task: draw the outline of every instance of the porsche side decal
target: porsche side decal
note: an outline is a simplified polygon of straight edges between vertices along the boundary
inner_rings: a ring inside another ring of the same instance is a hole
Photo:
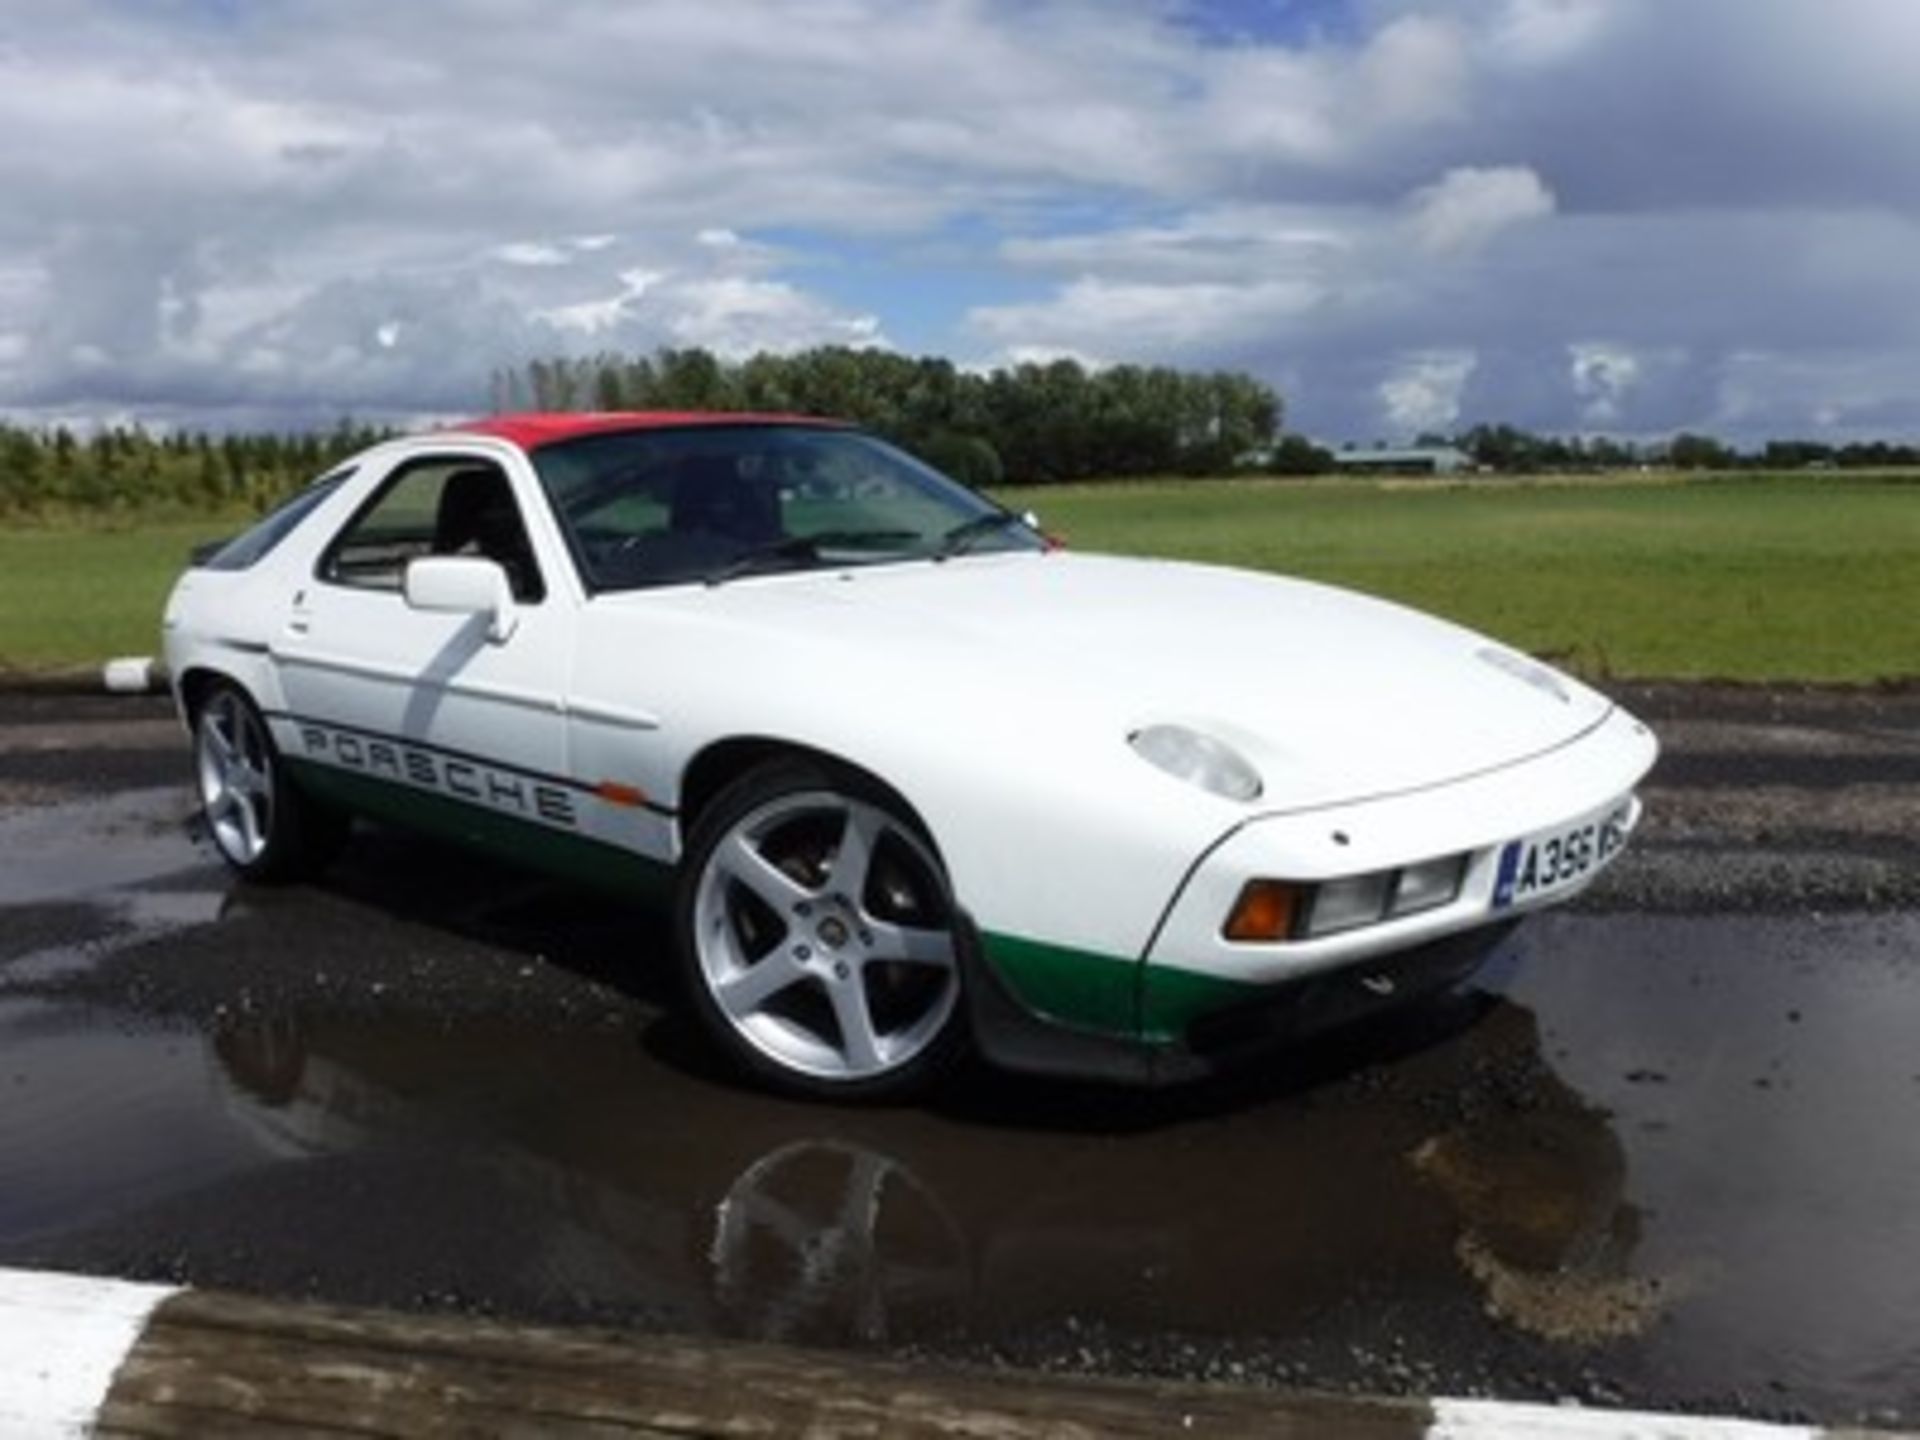
[[[559,829],[580,829],[582,822],[581,799],[604,800],[603,787],[523,769],[411,739],[406,739],[275,711],[267,718],[282,722],[292,730],[291,757],[429,791]],[[668,817],[673,811],[643,800],[640,807]]]

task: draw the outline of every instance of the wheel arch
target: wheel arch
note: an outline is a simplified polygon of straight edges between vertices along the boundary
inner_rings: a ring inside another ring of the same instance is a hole
[[[837,753],[796,741],[766,736],[733,736],[708,744],[690,760],[682,772],[677,819],[681,852],[703,812],[728,785],[758,766],[783,758],[814,763],[852,777],[895,806],[916,827],[952,883],[951,870],[936,833],[921,810],[897,786],[870,769]]]
[[[199,709],[213,690],[220,685],[232,686],[264,714],[284,707],[276,676],[263,657],[239,651],[224,652],[215,649],[197,652],[175,671],[171,684],[181,719],[190,727]]]
[[[183,719],[190,725],[212,690],[220,684],[233,685],[258,703],[247,686],[235,675],[206,664],[194,664],[176,678],[175,684]]]

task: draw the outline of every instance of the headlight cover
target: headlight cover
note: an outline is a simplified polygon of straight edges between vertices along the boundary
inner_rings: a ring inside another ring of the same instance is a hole
[[[1513,651],[1497,646],[1484,646],[1475,655],[1485,663],[1563,704],[1572,704],[1573,696],[1563,678],[1552,668]]]
[[[1163,772],[1230,800],[1244,803],[1257,799],[1263,791],[1263,781],[1254,766],[1226,743],[1197,730],[1178,724],[1154,724],[1136,731],[1127,740],[1136,753]]]

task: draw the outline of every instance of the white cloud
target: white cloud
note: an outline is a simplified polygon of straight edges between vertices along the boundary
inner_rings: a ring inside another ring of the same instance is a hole
[[[1043,366],[1069,360],[1087,370],[1094,371],[1107,368],[1112,362],[1091,354],[1066,348],[1040,345],[1014,345],[1007,348],[989,362],[975,368],[980,371],[987,371],[998,365],[1034,365]]]
[[[1429,252],[1444,253],[1476,248],[1511,226],[1552,215],[1557,204],[1553,195],[1533,171],[1520,165],[1485,169],[1466,167],[1451,170],[1438,181],[1419,190],[1411,198],[1411,223],[1419,244]]]
[[[1638,5],[1642,0],[1507,0],[1504,11],[1492,26],[1489,41],[1502,61],[1526,67],[1566,66],[1583,57],[1600,40],[1610,22],[1618,19],[1622,9]]]
[[[1173,131],[1182,137],[1184,155],[1170,158],[1188,180],[1202,179],[1236,188],[1235,179],[1298,168],[1312,175],[1370,165],[1397,146],[1463,122],[1471,113],[1472,88],[1471,35],[1446,16],[1414,14],[1392,20],[1351,51],[1334,48],[1239,47],[1196,60],[1191,84],[1199,94],[1191,116],[1176,115]]]
[[[1192,212],[1169,224],[1011,239],[1000,248],[1000,256],[1012,265],[1026,269],[1137,280],[1242,282],[1252,278],[1314,279],[1342,266],[1376,220],[1372,214],[1329,208],[1240,205]]]
[[[1250,367],[1287,385],[1296,422],[1333,436],[1443,412],[1546,426],[1919,425],[1919,298],[1908,273],[1920,233],[1920,93],[1907,71],[1920,46],[1920,4],[1890,0],[1353,0],[1343,19],[1295,39],[1207,40],[1184,19],[1211,2],[1117,6],[1098,0],[659,0],[642,8],[576,0],[487,0],[483,21],[450,0],[232,7],[11,0],[0,53],[0,406],[17,413],[214,411],[325,420],[335,407],[399,415],[479,403],[488,367],[567,347],[710,343],[729,352],[903,336],[962,355],[1060,354]],[[1437,357],[1474,356],[1457,386]]]
[[[1478,361],[1476,355],[1466,351],[1443,351],[1408,356],[1399,362],[1393,374],[1378,386],[1383,420],[1402,438],[1424,431],[1446,431],[1460,419],[1462,395]]]
[[[1671,351],[1659,356],[1645,356],[1624,345],[1600,341],[1576,342],[1568,347],[1568,373],[1572,391],[1581,403],[1580,419],[1588,426],[1601,431],[1617,428],[1628,413],[1633,395],[1661,369],[1684,366],[1687,358],[1684,352]]]
[[[726,358],[744,358],[758,351],[789,352],[817,344],[884,345],[886,340],[876,316],[840,311],[788,283],[739,273],[631,268],[619,273],[615,293],[555,305],[535,312],[535,319],[552,328],[564,349],[567,337],[593,349],[645,349],[657,344],[705,347]]]
[[[1471,77],[1470,37],[1451,19],[1418,15],[1392,22],[1362,52],[1355,67],[1353,97],[1366,118],[1349,113],[1348,118],[1389,131],[1401,132],[1459,121],[1469,113]]]
[[[1583,419],[1596,426],[1607,427],[1617,423],[1621,415],[1621,403],[1640,380],[1640,364],[1630,351],[1617,347],[1590,342],[1569,347],[1569,371],[1573,391],[1583,402]]]
[[[1246,284],[1112,282],[1089,276],[1073,280],[1052,299],[1038,304],[979,307],[970,314],[969,323],[978,334],[1000,343],[1009,354],[1022,349],[1148,357],[1190,357],[1196,348],[1251,340],[1313,304],[1318,291],[1308,283],[1286,279],[1262,280]]]
[[[877,317],[864,314],[842,314],[785,282],[726,276],[688,284],[676,297],[673,312],[665,324],[670,334],[681,344],[705,347],[725,358],[742,359],[759,350],[789,352],[824,342],[860,347],[883,346],[887,343]]]
[[[535,316],[563,331],[571,331],[587,336],[599,336],[614,329],[630,316],[648,293],[667,277],[665,273],[636,268],[623,271],[616,277],[618,288],[612,296],[567,303],[536,311]]]
[[[491,256],[507,264],[534,267],[562,266],[569,263],[572,257],[564,247],[536,242],[513,242],[493,248]]]

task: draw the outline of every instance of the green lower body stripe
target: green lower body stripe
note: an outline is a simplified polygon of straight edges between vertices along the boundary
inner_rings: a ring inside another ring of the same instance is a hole
[[[1049,1019],[1081,1029],[1162,1044],[1178,1041],[1195,1018],[1255,996],[1260,987],[1185,970],[991,932],[981,936],[986,957],[1016,996],[1026,1007]]]
[[[1049,1019],[1104,1033],[1133,1036],[1137,1031],[1139,962],[988,931],[981,936],[984,955],[1012,992],[1029,1009]]]
[[[420,789],[290,757],[286,760],[292,778],[306,794],[349,810],[402,825],[625,898],[655,904],[662,903],[672,894],[672,867],[608,843]]]
[[[626,899],[659,906],[672,896],[673,867],[611,844],[408,785],[289,757],[289,772],[300,788],[320,801],[411,828]],[[1041,1017],[1078,1029],[1161,1044],[1178,1041],[1195,1018],[1253,996],[1259,988],[1189,971],[988,931],[981,936],[984,955],[1018,1000]]]

